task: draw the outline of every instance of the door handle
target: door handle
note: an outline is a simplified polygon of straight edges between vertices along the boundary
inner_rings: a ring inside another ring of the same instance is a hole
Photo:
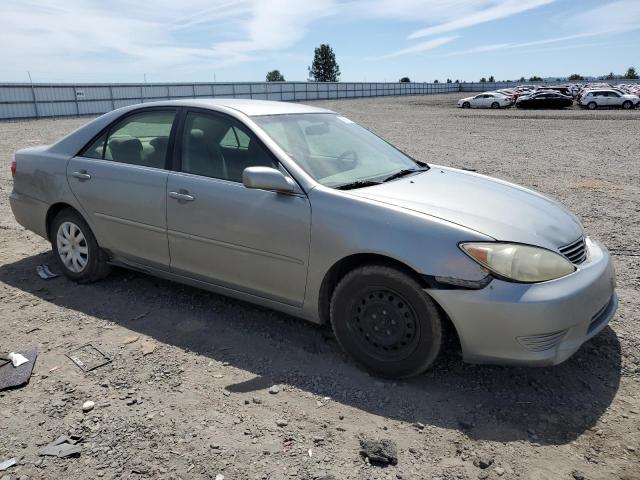
[[[185,192],[187,191],[182,191],[178,192],[174,191],[170,191],[172,192],[169,192],[169,196],[174,199],[181,201],[194,201],[195,197]]]
[[[84,171],[77,171],[72,173],[72,176],[80,180],[87,180],[91,179],[91,175],[87,173],[83,170]]]

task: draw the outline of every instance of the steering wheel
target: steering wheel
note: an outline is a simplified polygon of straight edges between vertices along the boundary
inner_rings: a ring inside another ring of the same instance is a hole
[[[352,150],[348,150],[341,153],[337,159],[337,163],[341,163],[347,166],[347,170],[355,169],[359,162],[358,153]],[[349,161],[348,158],[350,157],[352,158]]]

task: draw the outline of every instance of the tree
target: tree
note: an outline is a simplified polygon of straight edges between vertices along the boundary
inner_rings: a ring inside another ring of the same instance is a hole
[[[459,84],[460,82],[457,78],[454,83]]]
[[[447,78],[446,83],[450,84],[451,82],[452,84],[452,80],[449,78]]]
[[[639,77],[635,67],[629,67],[629,68],[625,74],[624,77],[626,79],[638,79]]]
[[[522,76],[519,80],[519,82],[525,82],[526,80],[524,76]]]
[[[540,82],[544,80],[540,77],[535,75],[529,78],[530,83],[531,82]]]
[[[612,80],[616,78],[614,73],[612,72],[611,72],[604,78],[607,80]]]
[[[399,81],[401,83],[409,83],[411,82],[410,78],[405,76],[406,77],[402,77]]]
[[[488,82],[495,83],[495,79],[493,75],[489,77]]]
[[[337,64],[335,55],[331,47],[327,44],[321,44],[314,52],[314,58],[312,64],[308,69],[310,79],[317,82],[335,82],[339,81],[340,71],[339,65]]]
[[[272,70],[266,74],[266,81],[269,82],[281,82],[285,81],[285,77],[281,74],[279,70]]]
[[[480,83],[486,83],[487,81],[485,77],[483,77],[480,79]]]
[[[439,80],[437,79],[435,79],[433,83],[435,84],[439,83]]]
[[[579,74],[575,73],[573,74],[571,74],[568,78],[568,80],[573,81],[580,81],[584,80],[584,77]]]

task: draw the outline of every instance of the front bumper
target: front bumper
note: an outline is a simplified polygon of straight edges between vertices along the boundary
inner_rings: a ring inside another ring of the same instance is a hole
[[[587,240],[588,259],[580,265],[576,272],[561,279],[534,284],[513,283],[495,279],[486,287],[480,290],[448,290],[430,289],[426,290],[441,306],[449,316],[456,328],[461,343],[464,360],[469,362],[511,364],[534,366],[554,365],[563,362],[579,349],[582,344],[602,330],[612,318],[617,308],[618,300],[615,290],[615,274],[610,255],[603,245]]]

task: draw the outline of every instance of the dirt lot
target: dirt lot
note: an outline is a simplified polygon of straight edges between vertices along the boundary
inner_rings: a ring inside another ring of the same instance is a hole
[[[640,479],[640,261],[638,242],[640,235],[640,111],[486,111],[453,109],[456,96],[434,96],[319,102],[360,122],[416,157],[429,162],[467,168],[532,187],[561,200],[579,215],[590,235],[603,241],[614,252],[621,307],[611,325],[562,366],[534,369],[466,365],[454,351],[424,376],[405,382],[383,382],[360,371],[342,354],[326,328],[195,289],[119,269],[99,284],[77,286],[63,278],[41,280],[34,269],[41,263],[54,264],[48,243],[15,224],[9,206],[11,153],[19,147],[48,143],[87,121],[83,119],[49,120],[0,124],[0,352],[37,347],[39,354],[31,381],[25,388],[0,393],[0,462],[15,456],[19,464],[0,474],[13,479],[177,478],[246,479]],[[398,465],[384,468],[369,465],[359,456],[359,438],[390,439],[398,446]],[[85,374],[63,354],[89,342],[114,358],[112,363]],[[38,449],[66,432],[83,437],[81,455],[76,458],[39,457]],[[86,400],[95,401],[95,409],[84,414],[81,407]]]

